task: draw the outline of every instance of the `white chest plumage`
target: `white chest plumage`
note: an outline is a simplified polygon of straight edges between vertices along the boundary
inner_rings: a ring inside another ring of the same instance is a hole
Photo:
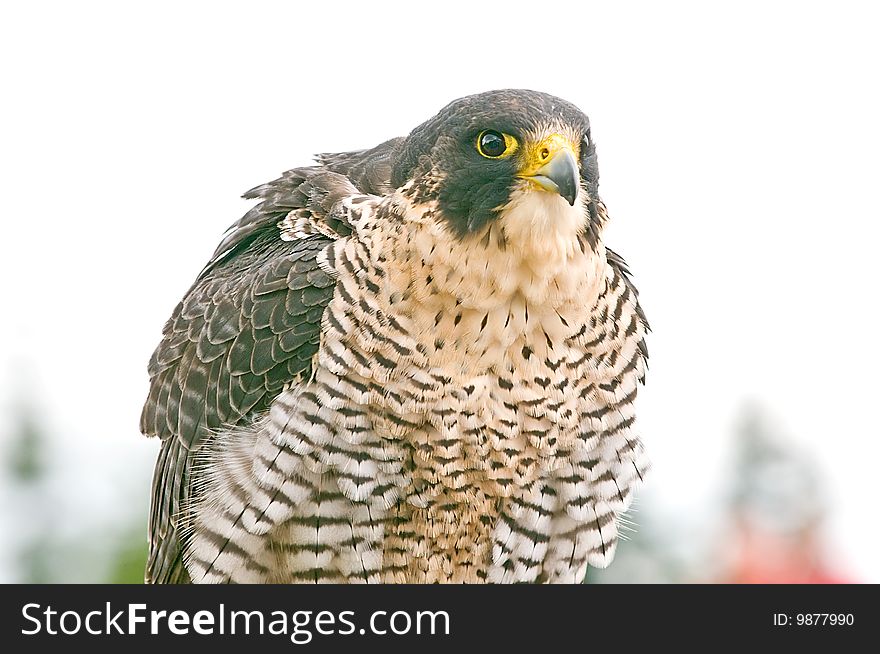
[[[633,483],[647,468],[639,440],[632,434],[634,390],[645,369],[639,345],[644,333],[633,291],[622,274],[580,233],[583,209],[542,193],[514,199],[504,217],[482,234],[461,240],[448,233],[430,206],[410,207],[400,195],[378,207],[362,205],[353,235],[328,247],[323,265],[337,277],[337,290],[324,315],[322,339],[312,378],[280,394],[267,416],[245,433],[219,439],[212,451],[211,497],[231,498],[221,505],[197,506],[193,510],[190,567],[194,579],[250,581],[580,581],[588,563],[602,566],[610,560],[617,538],[617,517],[629,503]],[[226,552],[209,535],[231,532],[236,547]]]

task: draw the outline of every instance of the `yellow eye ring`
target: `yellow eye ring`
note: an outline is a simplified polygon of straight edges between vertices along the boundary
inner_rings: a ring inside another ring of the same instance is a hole
[[[493,130],[485,130],[479,133],[476,140],[476,149],[481,156],[492,159],[499,159],[507,157],[514,153],[518,146],[517,140],[511,135]]]

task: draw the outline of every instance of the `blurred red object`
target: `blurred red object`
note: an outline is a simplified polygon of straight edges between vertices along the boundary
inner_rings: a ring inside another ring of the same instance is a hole
[[[735,521],[733,535],[727,545],[726,557],[729,562],[720,582],[725,583],[754,584],[831,584],[854,583],[833,568],[828,561],[821,543],[821,529],[817,523],[813,523],[802,529],[791,532],[763,528],[740,515]]]

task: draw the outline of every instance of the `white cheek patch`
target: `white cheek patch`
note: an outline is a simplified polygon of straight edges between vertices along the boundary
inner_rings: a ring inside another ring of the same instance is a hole
[[[501,212],[498,221],[509,246],[525,261],[531,262],[538,267],[568,262],[579,247],[577,238],[585,229],[588,219],[584,202],[584,191],[580,192],[575,204],[571,205],[555,193],[525,187],[512,192],[510,202]]]

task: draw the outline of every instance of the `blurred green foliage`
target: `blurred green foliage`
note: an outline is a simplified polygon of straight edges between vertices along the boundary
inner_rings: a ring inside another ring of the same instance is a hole
[[[12,548],[11,581],[23,583],[142,583],[145,561],[147,556],[146,517],[137,512],[128,515],[122,525],[108,517],[105,524],[98,518],[98,528],[82,529],[70,533],[59,527],[66,507],[57,483],[53,483],[53,453],[49,436],[33,408],[25,402],[20,402],[14,411],[5,458],[2,462],[5,484],[2,490],[13,510],[13,517],[7,517],[4,537]]]

